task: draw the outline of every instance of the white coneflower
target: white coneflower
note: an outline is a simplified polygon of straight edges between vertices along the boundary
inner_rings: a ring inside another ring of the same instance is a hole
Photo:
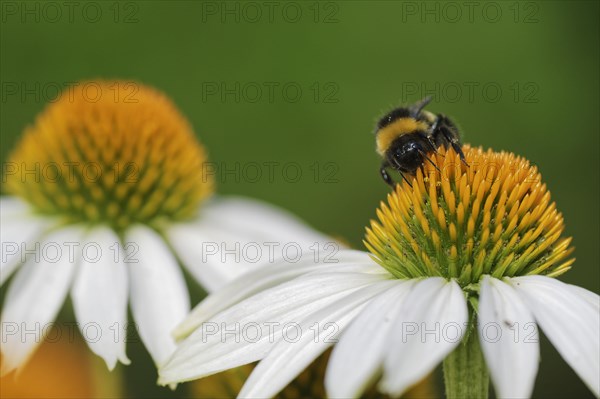
[[[159,383],[170,384],[195,379],[261,359],[238,395],[242,397],[269,397],[275,395],[339,337],[329,361],[325,381],[328,397],[357,397],[372,383],[378,381],[378,389],[396,398],[424,377],[443,361],[447,396],[453,398],[485,398],[488,394],[488,370],[499,398],[530,397],[539,363],[538,325],[594,394],[599,395],[600,300],[596,294],[555,279],[572,266],[570,238],[562,238],[563,222],[536,168],[523,158],[464,146],[467,167],[454,152],[441,150],[434,158],[435,165],[426,165],[410,183],[399,185],[377,212],[379,221],[373,221],[364,241],[370,253],[349,250],[338,253],[336,265],[307,258],[299,265],[275,264],[231,283],[202,302],[175,332],[182,342],[170,360],[159,371]]]
[[[128,302],[143,342],[157,364],[162,363],[176,347],[170,333],[189,311],[189,296],[179,259],[207,291],[211,291],[266,259],[255,254],[240,258],[240,245],[291,242],[304,248],[325,237],[314,233],[289,214],[260,202],[238,198],[209,198],[213,192],[213,176],[204,171],[205,151],[196,139],[190,125],[166,96],[151,88],[133,82],[102,81],[80,83],[66,91],[40,114],[34,125],[28,128],[4,168],[4,191],[11,195],[0,198],[2,254],[0,277],[2,285],[20,267],[8,288],[2,312],[2,375],[23,364],[46,333],[70,291],[77,321],[92,351],[102,357],[111,369],[120,361],[126,364],[125,344]]]

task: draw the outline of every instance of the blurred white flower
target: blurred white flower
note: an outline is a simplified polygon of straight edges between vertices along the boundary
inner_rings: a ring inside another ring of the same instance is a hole
[[[66,298],[70,294],[79,327],[91,350],[103,358],[112,370],[118,361],[129,364],[125,351],[128,303],[140,336],[157,365],[163,363],[176,347],[170,333],[189,311],[190,302],[184,274],[179,262],[209,293],[236,277],[266,262],[287,243],[306,251],[315,244],[322,246],[328,241],[326,237],[313,231],[287,212],[261,202],[242,198],[213,197],[213,176],[204,174],[203,167],[206,158],[188,123],[165,96],[151,88],[132,83],[116,82],[92,82],[103,92],[98,101],[88,101],[81,83],[49,106],[26,132],[5,167],[5,189],[12,195],[0,197],[2,259],[0,273],[1,285],[15,272],[7,291],[2,312],[2,376],[22,366],[48,332]],[[114,86],[124,87],[129,84],[135,84],[136,102],[114,101]]]

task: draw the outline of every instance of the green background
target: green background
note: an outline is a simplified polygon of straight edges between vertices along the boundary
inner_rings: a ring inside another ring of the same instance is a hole
[[[61,17],[43,3],[3,2],[1,32],[1,158],[3,162],[23,129],[56,93],[55,88],[81,79],[108,78],[135,79],[165,91],[187,116],[216,164],[240,172],[221,176],[217,191],[224,194],[241,194],[263,199],[291,210],[318,229],[360,247],[364,228],[389,189],[380,179],[372,132],[376,118],[397,104],[415,101],[427,93],[435,96],[429,110],[450,114],[463,130],[466,143],[519,153],[538,165],[567,223],[567,234],[574,236],[577,262],[562,280],[599,292],[599,194],[599,49],[598,2],[566,1],[476,3],[471,13],[465,2],[362,1],[274,3],[272,16],[266,3],[149,1],[148,2],[96,2],[84,10],[84,1],[71,14],[60,5]],[[544,341],[535,397],[592,396],[546,340]],[[134,363],[126,369],[130,394],[160,397],[170,392],[153,387],[153,371],[140,364],[147,358],[134,345],[129,351]],[[221,85],[234,90],[238,83],[239,100],[232,94],[222,95]],[[265,162],[275,162],[273,179],[269,178]],[[262,176],[252,182],[256,165],[261,165]],[[35,10],[23,16],[23,6]],[[16,15],[6,4],[16,5]],[[302,175],[294,182],[298,166]],[[22,90],[33,87],[36,95]],[[217,87],[216,95],[206,90]],[[274,86],[272,98],[267,86]],[[294,98],[298,86],[302,94]]]

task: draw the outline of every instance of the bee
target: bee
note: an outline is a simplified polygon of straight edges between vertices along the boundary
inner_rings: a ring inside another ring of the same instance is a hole
[[[411,106],[395,108],[378,121],[375,131],[377,151],[383,158],[380,170],[381,176],[386,183],[393,187],[395,183],[387,172],[387,168],[394,168],[406,182],[411,185],[405,174],[414,176],[417,170],[423,168],[424,162],[429,162],[439,170],[435,164],[428,156],[432,153],[436,153],[438,148],[443,145],[447,149],[450,145],[466,165],[465,157],[461,149],[458,127],[444,114],[434,114],[423,109],[431,101],[431,97],[427,97]]]

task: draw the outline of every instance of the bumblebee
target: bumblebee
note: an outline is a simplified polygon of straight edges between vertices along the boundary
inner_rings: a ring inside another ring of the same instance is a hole
[[[436,152],[442,144],[446,149],[450,145],[466,165],[465,158],[460,145],[459,131],[456,126],[449,118],[442,114],[434,114],[423,109],[431,101],[431,97],[426,97],[412,106],[406,107],[401,107],[394,109],[379,120],[375,130],[377,152],[384,158],[380,170],[381,176],[386,183],[393,187],[395,183],[387,172],[387,168],[392,168],[397,171],[404,180],[410,185],[410,181],[406,178],[405,174],[414,176],[418,168],[422,168],[425,160],[436,166],[428,155]]]

